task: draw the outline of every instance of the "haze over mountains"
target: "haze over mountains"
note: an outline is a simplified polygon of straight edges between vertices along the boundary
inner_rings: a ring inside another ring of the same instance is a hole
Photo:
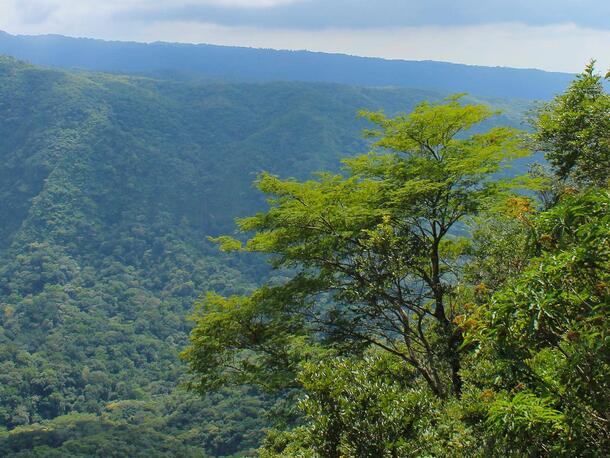
[[[606,304],[610,304],[610,142],[610,74],[604,45],[610,41],[609,0],[484,0],[106,0],[0,0],[0,458],[195,458],[390,457],[586,456],[605,458],[609,446],[610,343]],[[205,44],[226,43],[269,48]]]
[[[235,81],[283,81],[330,82],[364,86],[393,86],[449,92],[465,92],[482,96],[527,99],[548,99],[564,89],[572,78],[572,74],[545,72],[540,70],[474,66],[430,61],[414,61],[392,60],[300,51],[284,51],[224,46],[168,43],[143,43],[107,41],[66,37],[57,35],[35,36],[15,36],[0,31],[0,53],[41,65],[64,68],[136,74],[175,79],[221,79]]]

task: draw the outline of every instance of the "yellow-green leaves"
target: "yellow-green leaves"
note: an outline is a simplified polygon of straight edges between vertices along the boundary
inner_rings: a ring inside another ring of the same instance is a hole
[[[222,251],[229,252],[238,251],[242,250],[242,244],[240,241],[228,236],[221,236],[217,237],[209,237],[208,239],[212,242],[217,243]]]
[[[201,315],[193,335],[204,336],[212,322],[219,346],[223,339],[217,330],[226,328],[226,348],[222,352],[225,364],[239,362],[241,371],[250,374],[249,381],[278,367],[271,358],[286,360],[289,367],[295,353],[288,350],[296,332],[302,341],[315,342],[320,339],[330,348],[360,349],[372,345],[391,354],[416,371],[435,396],[442,398],[461,392],[460,369],[461,330],[455,322],[455,286],[468,249],[467,240],[455,237],[456,228],[505,195],[497,174],[507,162],[526,153],[516,130],[499,128],[473,134],[471,128],[495,114],[488,106],[461,103],[460,95],[435,104],[421,103],[411,114],[388,118],[381,113],[363,114],[378,126],[375,151],[345,160],[343,174],[320,173],[315,179],[302,182],[262,173],[255,184],[268,198],[269,210],[238,221],[239,230],[248,238],[243,244],[233,237],[215,238],[223,250],[268,253],[274,267],[288,270],[288,281],[278,285],[264,287],[237,301],[231,298],[221,313],[224,321],[218,321],[217,312]],[[258,329],[260,341],[245,339],[238,345],[231,338],[244,310],[252,312],[257,324],[245,319],[241,334],[249,336],[248,329]],[[193,344],[202,347],[205,342],[200,340]],[[302,327],[289,327],[296,322]]]
[[[428,102],[421,103],[409,115],[400,115],[392,119],[388,118],[380,112],[361,112],[361,116],[365,117],[379,126],[380,130],[368,132],[372,136],[380,137],[375,146],[402,152],[411,152],[418,149],[422,149],[424,153],[436,158],[442,153],[442,149],[458,134],[487,119],[495,113],[486,105],[460,104],[461,95],[456,95],[440,103],[432,104]]]

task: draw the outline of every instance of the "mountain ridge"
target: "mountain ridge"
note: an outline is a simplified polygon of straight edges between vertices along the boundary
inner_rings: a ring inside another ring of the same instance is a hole
[[[387,59],[318,52],[280,50],[217,45],[157,42],[149,43],[110,41],[88,38],[74,38],[57,35],[24,36],[0,32],[0,54],[11,55],[35,64],[63,68],[138,74],[174,79],[214,79],[238,81],[283,81],[332,82],[359,86],[380,87],[393,86],[451,92],[468,92],[478,96],[529,99],[548,99],[565,88],[572,78],[572,74],[530,69],[518,69],[506,67],[489,67],[434,61],[413,61],[397,59]]]

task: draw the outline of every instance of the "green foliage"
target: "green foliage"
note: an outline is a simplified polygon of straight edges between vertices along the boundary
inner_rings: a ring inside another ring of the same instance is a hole
[[[537,215],[527,212],[533,235],[529,240],[537,254],[521,269],[508,275],[495,293],[486,295],[478,312],[469,316],[466,339],[475,350],[464,355],[462,375],[465,383],[461,398],[441,399],[434,397],[416,371],[405,366],[399,358],[386,352],[369,353],[347,357],[328,357],[303,364],[298,376],[305,394],[299,406],[303,413],[301,425],[289,431],[275,432],[267,437],[260,455],[267,457],[293,456],[314,457],[409,456],[532,456],[566,456],[601,457],[607,454],[610,436],[607,421],[610,381],[608,309],[610,260],[610,191],[595,190],[563,199],[558,206]]]
[[[456,456],[605,456],[610,448],[608,417],[610,374],[608,323],[610,255],[610,196],[604,182],[608,133],[606,100],[591,66],[566,93],[542,110],[535,135],[565,182],[555,188],[541,186],[558,180],[539,171],[533,180],[507,180],[506,163],[525,154],[515,129],[493,126],[494,109],[463,98],[416,104],[423,96],[438,100],[434,93],[302,84],[196,84],[43,70],[0,58],[0,409],[0,456],[251,456],[271,423],[266,411],[278,421],[259,452],[263,456]],[[361,125],[352,115],[361,105],[390,112],[363,112],[377,127],[367,134],[376,141],[370,154],[348,157],[338,174],[338,157],[367,148],[367,140],[354,140]],[[231,218],[261,210],[255,216],[239,219],[241,236],[211,238],[230,254],[217,254],[206,237],[227,231]],[[269,209],[248,189],[252,174],[264,170],[256,184],[269,198]],[[510,194],[513,189],[533,186],[543,200]],[[175,388],[185,381],[206,397],[198,398]],[[191,331],[191,343],[182,354],[194,373],[189,377],[179,355]],[[313,169],[331,169],[303,182]],[[263,257],[271,261],[274,273],[260,266]],[[192,322],[186,318],[194,301],[198,304]],[[405,106],[413,112],[392,116]],[[244,253],[263,253],[248,260]]]
[[[600,142],[586,140],[572,166],[553,177],[536,167],[529,178],[506,180],[497,175],[510,159],[524,155],[517,132],[499,127],[473,134],[469,129],[492,113],[487,107],[460,104],[458,96],[441,103],[422,103],[410,114],[389,118],[380,113],[363,113],[378,126],[367,134],[378,139],[373,152],[345,160],[344,175],[325,173],[310,181],[284,180],[264,173],[256,184],[269,198],[270,210],[238,221],[241,231],[251,236],[245,241],[224,236],[216,240],[226,251],[263,252],[284,276],[245,296],[211,296],[199,311],[186,358],[195,372],[193,383],[201,392],[227,384],[276,382],[271,388],[300,388],[303,396],[297,405],[301,415],[296,424],[269,433],[260,452],[265,457],[453,456],[458,457],[517,456],[562,456],[603,457],[610,448],[608,409],[610,405],[610,330],[607,319],[610,303],[610,191],[598,172],[604,167],[605,139],[610,138],[610,126],[603,120],[595,133]],[[540,114],[536,139],[548,134],[550,111],[562,117],[560,105],[596,79],[591,68]],[[575,104],[571,116],[586,121],[592,109],[589,104]],[[552,163],[566,149],[557,145],[547,151]],[[520,196],[509,193],[510,188],[525,190]],[[580,189],[569,186],[571,180],[583,185]],[[464,228],[475,228],[468,238]]]
[[[565,439],[565,415],[550,406],[551,402],[534,394],[525,392],[520,392],[508,399],[499,398],[490,405],[487,424],[494,441],[494,448],[498,451],[510,456],[540,456],[542,451],[546,454],[559,454],[561,450],[551,445]]]
[[[191,334],[191,346],[183,353],[183,357],[192,363],[192,369],[203,376],[191,381],[191,386],[203,393],[231,384],[257,384],[266,390],[271,391],[291,387],[291,381],[294,377],[294,357],[305,357],[306,348],[301,341],[303,321],[283,313],[283,303],[278,295],[270,295],[266,288],[256,292],[250,297],[235,297],[225,298],[216,294],[209,293],[204,301],[199,304],[195,317],[197,325]],[[234,349],[249,348],[249,352],[237,353]]]
[[[264,168],[301,177],[313,169],[334,167],[340,156],[366,144],[358,138],[354,114],[361,106],[394,110],[424,97],[423,92],[345,88],[329,85],[286,84],[250,85],[175,83],[136,78],[45,70],[0,57],[0,335],[0,426],[11,431],[77,412],[101,416],[108,404],[129,401],[153,403],[156,415],[145,415],[148,445],[141,450],[151,450],[173,437],[184,445],[219,456],[248,451],[257,445],[268,422],[264,413],[272,402],[251,389],[228,389],[200,401],[175,390],[184,380],[185,367],[177,356],[186,344],[191,325],[186,317],[200,292],[210,289],[223,293],[246,294],[266,272],[256,262],[216,253],[205,237],[227,228],[234,217],[264,204],[250,189],[251,175]],[[14,453],[70,456],[72,447],[52,452],[58,441],[35,453],[26,439]],[[130,433],[111,434],[106,436],[116,450],[129,446]],[[105,450],[102,441],[68,429],[74,440]]]
[[[251,188],[252,177],[263,169],[303,179],[316,169],[336,169],[342,156],[367,148],[354,113],[363,106],[392,113],[426,98],[442,97],[430,92],[396,89],[372,89],[301,83],[243,84],[177,82],[36,68],[9,58],[0,57],[0,375],[0,427],[11,431],[75,413],[102,415],[108,404],[131,401],[152,404],[155,415],[145,415],[145,424],[137,426],[148,435],[145,450],[162,449],[171,436],[187,447],[197,447],[211,455],[244,454],[256,446],[269,422],[264,413],[275,401],[243,387],[222,390],[199,401],[175,389],[185,381],[185,364],[178,359],[193,325],[187,318],[200,293],[209,289],[221,294],[247,294],[269,273],[258,260],[218,253],[206,237],[230,230],[233,218],[263,207],[264,202]],[[129,446],[129,433],[77,437],[75,430],[73,439],[107,451],[103,436],[118,450]],[[38,454],[70,456],[72,447],[54,451],[49,447]],[[23,450],[10,453],[34,453],[23,440]],[[269,381],[278,384],[279,378],[266,371]],[[126,420],[126,431],[139,414]]]
[[[360,359],[334,358],[324,362],[305,364],[299,378],[308,396],[299,405],[308,424],[295,432],[301,436],[302,448],[304,444],[318,456],[331,457],[347,456],[354,457],[377,457],[402,455],[414,444],[407,444],[408,438],[418,437],[414,432],[423,429],[421,423],[428,419],[422,414],[434,404],[425,390],[416,390],[411,387],[415,375],[406,370],[397,358],[372,355]],[[269,438],[262,454],[286,456],[296,450],[281,450],[280,437]]]
[[[494,176],[510,160],[528,153],[521,149],[516,130],[501,127],[462,137],[456,136],[493,115],[488,106],[461,104],[458,96],[437,104],[422,103],[410,114],[390,119],[380,113],[363,113],[380,128],[367,134],[379,138],[372,153],[345,160],[345,175],[320,174],[317,180],[300,182],[263,174],[256,184],[269,198],[270,210],[238,221],[241,232],[254,234],[244,245],[225,236],[216,240],[226,249],[270,254],[273,267],[291,269],[294,273],[287,282],[262,288],[247,297],[226,299],[212,296],[199,312],[186,358],[197,375],[193,383],[202,391],[224,384],[274,380],[269,373],[284,373],[287,385],[297,360],[308,355],[294,351],[295,340],[299,346],[309,335],[308,346],[322,339],[355,349],[370,344],[396,355],[420,374],[437,397],[460,393],[459,361],[460,329],[453,323],[457,313],[452,303],[452,289],[456,280],[455,269],[460,262],[463,240],[450,236],[451,229],[494,203],[509,183]],[[326,294],[332,301],[323,307],[319,299]]]
[[[123,457],[127,456],[142,457],[168,457],[177,456],[205,458],[205,455],[200,448],[186,445],[167,435],[157,432],[151,427],[113,421],[90,414],[70,414],[41,424],[18,427],[7,433],[0,433],[0,454],[4,456],[27,457]]]
[[[514,196],[509,198],[498,207],[474,220],[471,229],[471,237],[467,252],[469,257],[468,262],[464,267],[464,279],[474,286],[475,299],[480,302],[488,300],[491,295],[522,271],[527,265],[531,256],[530,242],[531,224],[530,219],[536,210],[530,198],[522,196]]]
[[[299,377],[306,393],[298,405],[302,413],[301,425],[287,431],[273,431],[268,434],[259,455],[267,458],[286,457],[366,457],[441,456],[466,457],[487,456],[483,439],[486,405],[480,398],[480,392],[467,387],[461,399],[453,398],[442,400],[432,394],[424,382],[397,357],[381,351],[370,351],[362,356],[329,358],[317,363],[305,363]]]
[[[607,420],[610,388],[610,331],[607,320],[610,302],[610,194],[606,189],[566,198],[557,206],[539,216],[534,227],[539,255],[530,261],[530,266],[504,290],[498,293],[484,311],[484,320],[480,330],[483,346],[489,345],[489,356],[498,362],[497,372],[491,375],[495,386],[504,390],[527,388],[531,392],[510,402],[527,410],[528,403],[532,405],[532,416],[518,415],[512,420],[515,428],[522,428],[520,435],[505,433],[515,441],[514,448],[520,443],[530,445],[542,437],[528,421],[537,422],[534,413],[542,413],[548,408],[550,421],[569,433],[560,444],[560,451],[568,456],[577,451],[588,450],[589,456],[600,456],[610,445],[610,431]],[[556,443],[550,441],[534,449],[557,454]],[[559,409],[563,416],[553,417],[550,413]]]
[[[546,153],[546,158],[555,169],[559,178],[564,179],[571,178],[579,184],[605,186],[610,178],[610,138],[607,134],[610,130],[610,95],[605,92],[600,75],[595,74],[594,61],[592,61],[570,86],[567,91],[541,107],[533,123],[535,130],[533,137],[537,148]]]

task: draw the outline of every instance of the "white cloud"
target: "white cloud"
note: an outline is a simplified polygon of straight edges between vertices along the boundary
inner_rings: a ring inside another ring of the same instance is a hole
[[[173,0],[164,2],[159,0],[7,0],[0,0],[0,29],[17,33],[43,33],[78,34],[84,36],[90,36],[89,31],[105,30],[111,32],[117,24],[116,14],[127,12],[145,11],[151,9],[158,11],[163,8],[174,8],[182,6],[209,6],[232,7],[240,9],[263,9],[288,4],[301,2],[306,0]]]
[[[266,8],[299,2],[304,0],[173,0],[164,2],[159,0],[106,0],[102,1],[96,0],[2,0],[1,4],[17,11],[24,10],[52,8],[58,12],[86,12],[91,15],[111,11],[132,10],[138,8],[144,8],[153,7],[157,8],[183,6],[214,6],[248,8]]]
[[[239,7],[260,8],[272,7],[286,4],[295,3],[302,0],[206,0],[196,1],[184,2],[182,3],[197,4],[208,4],[224,6],[235,6]]]
[[[121,38],[142,41],[173,41],[193,43],[208,43],[282,49],[302,49],[327,52],[338,52],[364,56],[374,56],[394,59],[435,60],[478,65],[503,66],[522,68],[538,68],[553,71],[580,72],[591,58],[597,58],[600,71],[610,67],[610,31],[581,28],[571,24],[564,24],[548,26],[528,26],[516,23],[507,23],[477,26],[443,27],[416,27],[385,29],[329,29],[318,31],[303,30],[265,29],[242,27],[228,27],[209,24],[182,22],[169,23],[164,22],[147,25],[140,29],[120,31]]]

